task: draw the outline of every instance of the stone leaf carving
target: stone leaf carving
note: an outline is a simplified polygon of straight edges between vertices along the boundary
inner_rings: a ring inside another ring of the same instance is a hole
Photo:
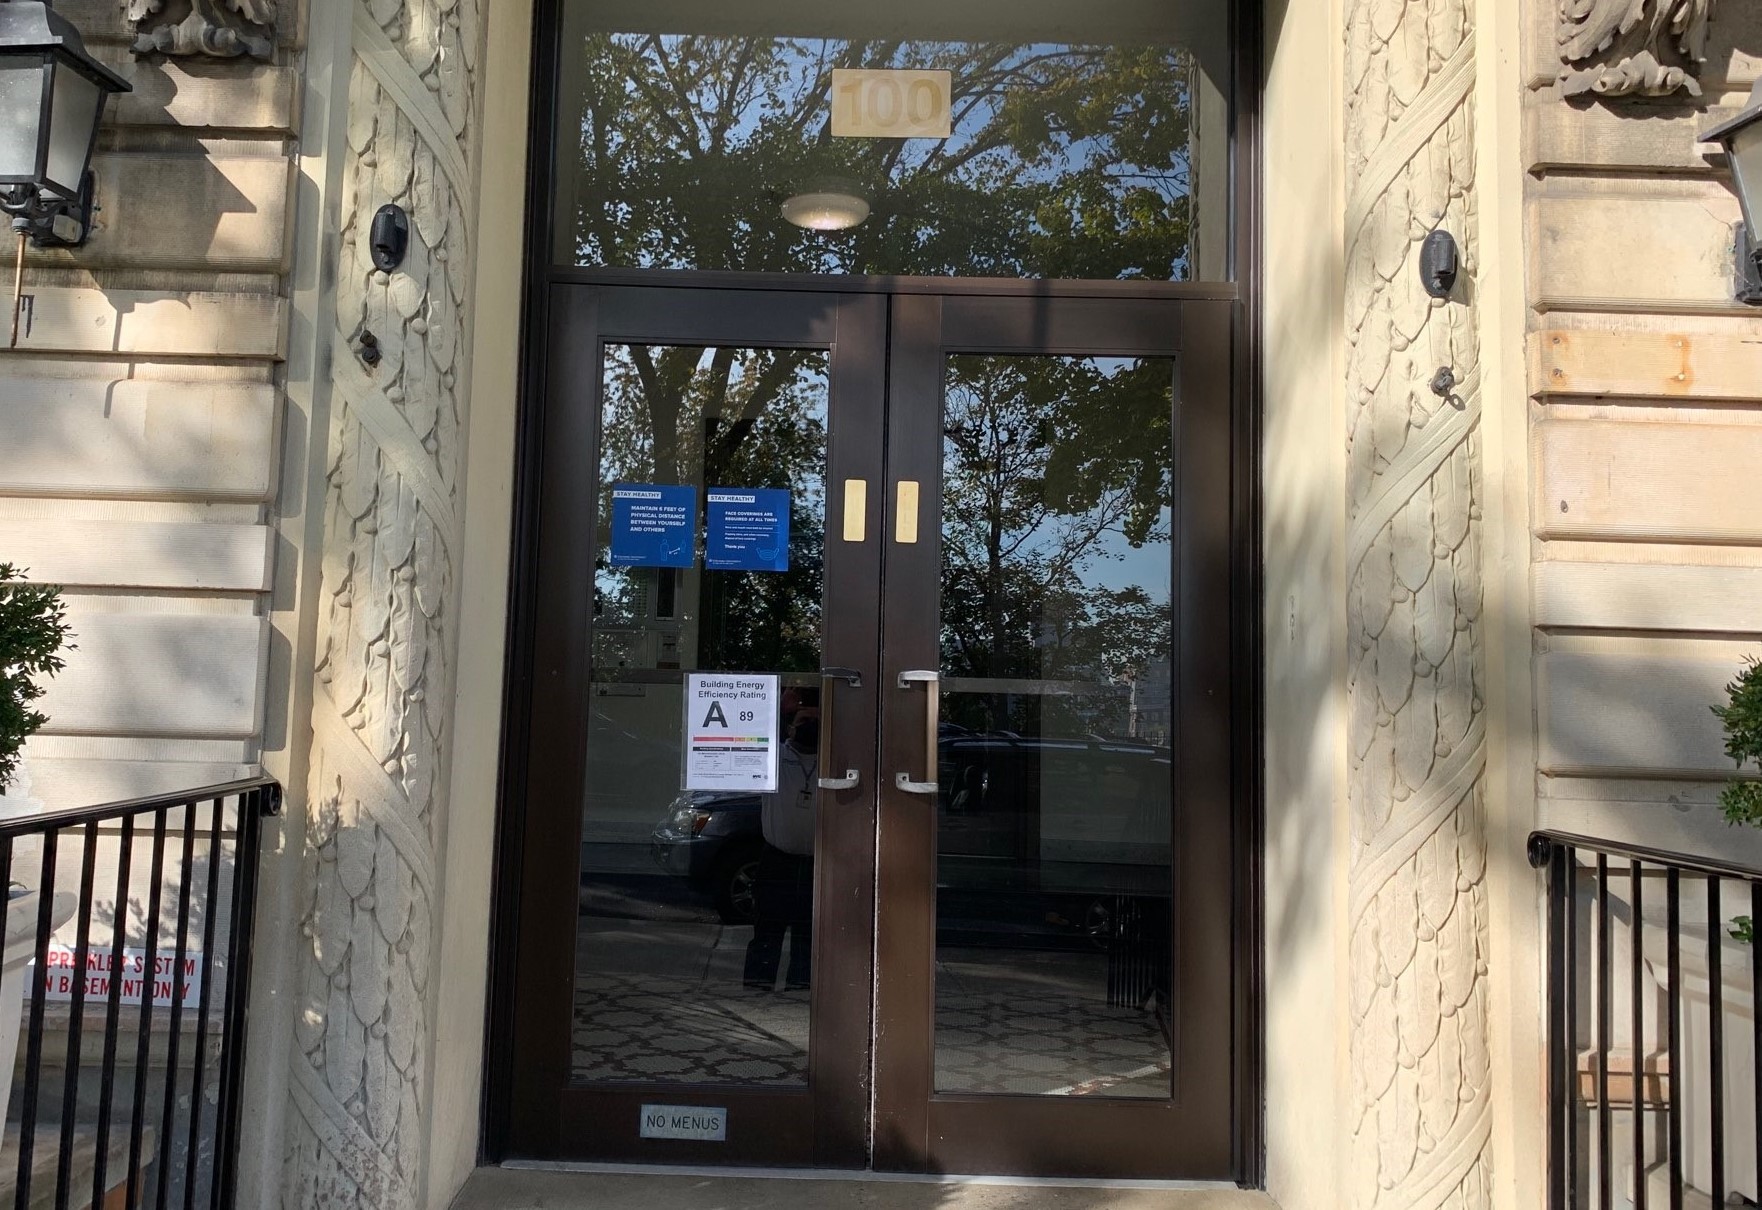
[[[131,51],[138,56],[154,54],[232,58],[243,56],[265,60],[272,59],[278,0],[122,0],[123,12],[136,36]]]
[[[1705,60],[1709,26],[1716,0],[1561,0],[1558,40],[1565,65],[1560,78],[1566,97],[1590,94],[1611,97],[1632,95],[1663,96],[1681,91],[1698,98],[1703,91],[1693,74]]]
[[[1478,260],[1474,92],[1474,6],[1458,0],[1346,0],[1346,152],[1348,183],[1345,286],[1348,467],[1349,1049],[1347,1204],[1361,1210],[1485,1210],[1492,1205],[1487,975],[1484,671],[1482,645],[1478,310],[1469,301],[1434,301],[1423,292],[1418,257],[1427,234],[1440,227],[1458,236],[1471,280]],[[1427,385],[1440,366],[1451,366],[1462,386],[1442,399]]]

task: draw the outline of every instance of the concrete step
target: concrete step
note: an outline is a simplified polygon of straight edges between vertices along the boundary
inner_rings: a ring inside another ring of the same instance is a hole
[[[1278,1210],[1266,1194],[1222,1186],[1138,1182],[1096,1183],[1004,1180],[1000,1178],[921,1178],[871,1174],[771,1173],[760,1175],[731,1171],[650,1171],[560,1170],[506,1167],[478,1169],[452,1205],[452,1210],[791,1210]]]

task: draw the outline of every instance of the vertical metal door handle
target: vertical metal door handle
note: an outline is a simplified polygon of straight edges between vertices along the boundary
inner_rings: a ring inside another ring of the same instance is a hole
[[[933,795],[940,789],[935,778],[937,772],[939,729],[939,672],[931,670],[901,671],[898,678],[899,688],[908,689],[919,682],[925,686],[926,698],[925,716],[926,720],[925,749],[926,773],[930,780],[915,781],[904,771],[896,772],[895,783],[900,790],[916,794]]]
[[[840,667],[824,667],[820,673],[822,678],[821,711],[822,761],[829,757],[832,740],[832,711],[835,688],[834,682],[843,681],[852,688],[861,688],[861,674],[857,670]],[[860,782],[860,771],[854,768],[846,769],[843,777],[818,777],[817,784],[822,790],[845,790],[855,788]]]

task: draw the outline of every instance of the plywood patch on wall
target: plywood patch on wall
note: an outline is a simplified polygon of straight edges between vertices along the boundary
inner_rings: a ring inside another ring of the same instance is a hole
[[[1747,322],[1718,333],[1683,331],[1662,332],[1617,328],[1602,331],[1549,328],[1529,334],[1532,390],[1539,395],[1649,397],[1742,401],[1754,399],[1762,387],[1762,330]]]

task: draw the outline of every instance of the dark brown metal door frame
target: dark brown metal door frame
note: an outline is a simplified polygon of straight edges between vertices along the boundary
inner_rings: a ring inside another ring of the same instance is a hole
[[[875,696],[841,692],[826,746],[827,760],[861,771],[858,787],[824,794],[818,816],[814,970],[809,1088],[797,1091],[726,1085],[583,1085],[570,1082],[582,796],[588,723],[601,368],[607,343],[812,347],[831,349],[825,556],[824,663],[856,670],[867,689],[878,675],[879,567],[886,322],[886,300],[877,296],[559,285],[550,288],[534,584],[524,814],[510,1048],[509,1155],[546,1159],[610,1159],[668,1163],[754,1163],[861,1167],[867,1163],[872,969]],[[640,1105],[657,1101],[721,1105],[730,1109],[726,1142],[639,1140]],[[862,542],[842,541],[845,479],[870,482]]]
[[[893,300],[888,422],[889,536],[885,557],[878,900],[875,1164],[879,1169],[1229,1179],[1238,1176],[1234,1117],[1237,996],[1234,835],[1237,813],[1232,672],[1234,533],[1232,521],[1235,305],[1228,302],[901,295]],[[944,358],[950,352],[1172,357],[1179,377],[1171,422],[1176,454],[1172,566],[1175,645],[1175,1022],[1171,1101],[1082,1101],[1069,1097],[937,1096],[933,1090],[936,839],[935,800],[896,789],[895,773],[934,780],[936,753],[926,750],[923,690],[899,688],[900,672],[939,666],[940,496]],[[901,480],[920,484],[917,543],[892,541]]]
[[[863,1167],[870,1162],[870,1073],[874,1072],[873,1164],[882,1169],[1234,1178],[1236,1008],[1246,992],[1233,961],[1243,922],[1233,918],[1236,801],[1230,762],[1242,735],[1233,714],[1232,373],[1236,304],[1212,300],[756,291],[568,284],[551,287],[541,450],[527,753],[526,836],[522,854],[513,1020],[508,1154],[528,1157]],[[1174,569],[1178,719],[1175,1098],[1168,1103],[934,1094],[932,1021],[936,883],[934,802],[893,788],[895,771],[927,778],[922,691],[895,688],[901,670],[937,667],[943,359],[948,352],[1166,356],[1177,361]],[[864,690],[840,693],[827,760],[863,772],[858,788],[829,794],[820,815],[810,1087],[804,1091],[689,1085],[572,1085],[569,1079],[574,980],[574,930],[554,923],[576,920],[580,814],[587,722],[600,376],[606,343],[632,342],[832,349],[827,508],[825,662],[858,670]],[[638,1107],[656,1100],[728,1105],[731,1132],[726,1143],[638,1140]],[[863,543],[841,541],[844,479],[869,481]],[[917,544],[893,541],[899,481],[922,483]]]

